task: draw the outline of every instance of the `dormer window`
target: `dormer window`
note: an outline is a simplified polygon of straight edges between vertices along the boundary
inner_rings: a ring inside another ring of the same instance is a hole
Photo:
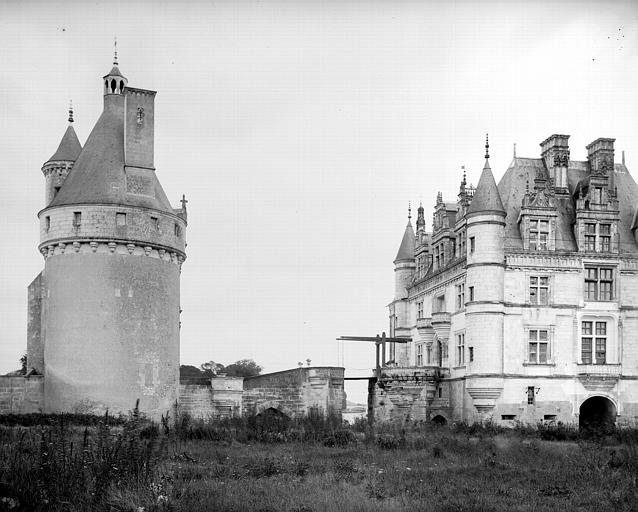
[[[549,230],[549,220],[532,219],[530,220],[529,241],[529,246],[530,250],[548,250]]]

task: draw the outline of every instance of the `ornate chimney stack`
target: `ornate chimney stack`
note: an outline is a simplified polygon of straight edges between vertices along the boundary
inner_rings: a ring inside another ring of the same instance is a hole
[[[544,161],[550,177],[554,184],[556,193],[568,193],[567,174],[570,159],[569,140],[570,135],[553,134],[540,144],[542,150],[541,155]]]

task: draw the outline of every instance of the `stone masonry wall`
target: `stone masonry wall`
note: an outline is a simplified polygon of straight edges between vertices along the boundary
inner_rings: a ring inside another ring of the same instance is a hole
[[[269,408],[276,409],[289,416],[297,416],[307,414],[311,408],[319,408],[325,413],[330,412],[340,414],[344,409],[345,394],[343,385],[344,369],[337,367],[305,367],[248,378],[244,380],[243,409],[246,414],[258,414]]]
[[[21,376],[0,376],[0,414],[6,414],[11,413],[18,414],[40,412],[44,407],[44,378],[41,376],[32,376],[28,378]]]

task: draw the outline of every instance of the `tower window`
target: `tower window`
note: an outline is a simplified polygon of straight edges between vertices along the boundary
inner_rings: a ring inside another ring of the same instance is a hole
[[[470,253],[474,253],[475,249],[475,237],[470,237]]]
[[[158,231],[159,231],[159,219],[156,217],[151,216],[151,226],[153,230]]]
[[[457,366],[463,366],[465,363],[465,333],[457,334],[457,347],[456,360]]]
[[[180,224],[175,223],[174,226],[174,233],[176,237],[180,237],[181,233],[181,229],[179,225]]]
[[[111,81],[111,92],[114,93],[115,93],[116,87],[116,81],[117,80],[113,79]]]
[[[418,366],[422,366],[423,364],[423,344],[417,344],[416,349],[416,365]]]
[[[118,212],[117,214],[116,212],[116,225],[119,226],[124,226],[127,224],[126,219],[126,213],[122,213]]]
[[[58,192],[59,192],[61,187],[59,186],[55,186],[54,189],[54,197],[57,196]]]
[[[73,226],[76,227],[80,227],[81,225],[81,212],[74,212],[73,215]]]
[[[469,292],[469,301],[474,301],[474,288],[475,287],[471,286],[468,288]]]
[[[613,269],[609,268],[593,267],[585,267],[585,300],[592,301],[609,301],[613,299]]]
[[[46,216],[45,219],[45,228],[47,232],[49,231],[50,227],[50,216]]]
[[[466,284],[462,283],[456,286],[457,296],[457,310],[464,308],[465,304],[465,285]]]
[[[474,361],[474,347],[470,347],[468,348],[469,354],[469,361],[472,362]]]

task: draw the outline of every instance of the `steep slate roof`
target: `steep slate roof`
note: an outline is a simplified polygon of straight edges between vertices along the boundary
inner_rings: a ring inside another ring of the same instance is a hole
[[[538,172],[547,175],[547,170],[542,158],[521,158],[515,157],[497,186],[506,212],[505,249],[523,249],[523,244],[518,224],[522,200],[528,184],[531,191]],[[585,161],[570,161],[567,174],[570,196],[560,195],[555,196],[557,208],[557,228],[556,249],[564,251],[577,251],[577,245],[573,231],[575,220],[575,206],[573,197],[579,183],[588,178],[590,173],[589,163]],[[638,187],[624,165],[615,163],[613,180],[617,188],[620,213],[619,231],[621,252],[636,252],[636,246],[631,229],[635,214],[638,195]]]
[[[56,161],[75,161],[80,153],[82,148],[77,136],[71,124],[69,124],[55,153],[49,158],[47,162]]]
[[[486,159],[484,167],[470,206],[467,213],[470,214],[480,212],[505,212],[501,198],[493,175],[490,168],[488,159]]]
[[[132,194],[127,192],[126,173],[124,165],[124,114],[123,97],[120,102],[109,102],[94,127],[68,176],[60,190],[49,206],[57,206],[75,204],[112,204],[150,208],[174,214],[174,211],[153,171],[148,172],[153,182],[152,187],[153,195]]]
[[[410,220],[409,220],[404,233],[399,250],[394,261],[394,263],[402,261],[414,261],[415,257],[415,236]]]

